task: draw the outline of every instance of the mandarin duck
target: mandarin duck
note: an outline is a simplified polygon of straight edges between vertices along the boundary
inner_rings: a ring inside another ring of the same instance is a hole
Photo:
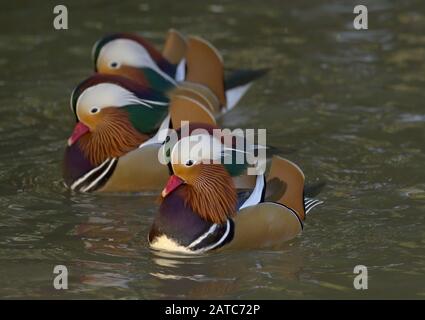
[[[156,165],[157,159],[157,152],[155,145],[159,143],[157,133],[159,128],[168,128],[169,98],[162,93],[147,87],[141,86],[126,78],[112,75],[94,75],[79,84],[73,92],[71,98],[71,108],[78,121],[68,141],[63,164],[63,176],[66,184],[71,190],[84,192],[97,191],[131,191],[137,187],[148,186],[153,182],[161,179],[162,168]],[[132,171],[140,173],[133,176]],[[139,167],[141,161],[144,165]]]
[[[71,108],[77,119],[77,123],[66,147],[63,165],[63,176],[66,184],[71,190],[85,192],[135,192],[160,189],[168,178],[168,167],[159,162],[158,155],[169,128],[179,128],[181,121],[188,121],[214,125],[216,124],[213,112],[218,106],[218,100],[208,88],[189,83],[175,89],[171,95],[171,101],[162,93],[141,85],[127,78],[121,76],[96,74],[79,84],[73,92],[71,98]],[[241,179],[240,185],[252,185],[255,181],[250,177]]]
[[[132,79],[144,85],[148,85],[160,91],[166,91],[174,87],[183,80],[203,84],[210,88],[219,99],[221,112],[225,112],[233,108],[247,91],[254,81],[265,74],[268,70],[264,69],[254,70],[234,70],[225,78],[222,55],[207,41],[198,37],[191,36],[186,38],[177,31],[173,29],[169,31],[163,52],[159,52],[155,47],[139,35],[127,33],[121,33],[109,35],[96,42],[93,48],[92,53],[96,71],[105,74],[118,74]]]
[[[229,168],[235,163],[225,164],[224,157],[226,148],[210,148],[221,144],[215,135],[204,133],[201,144],[199,137],[192,135],[184,137],[173,146],[169,155],[173,172],[161,194],[161,203],[150,230],[148,240],[153,249],[186,253],[203,253],[219,249],[243,249],[273,246],[292,239],[302,231],[306,214],[321,202],[315,199],[304,199],[304,175],[300,168],[290,161],[277,156],[273,156],[267,179],[264,174],[257,174],[255,188],[248,191],[239,191],[235,186]],[[199,143],[202,149],[207,148],[207,152],[199,152]],[[221,160],[216,163],[211,160]]]

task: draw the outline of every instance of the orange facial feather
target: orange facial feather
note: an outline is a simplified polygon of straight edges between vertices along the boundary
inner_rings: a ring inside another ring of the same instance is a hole
[[[187,204],[204,219],[219,224],[223,223],[230,217],[236,215],[237,195],[232,179],[221,164],[200,164],[199,174],[191,181],[187,184],[185,199]]]
[[[126,112],[118,108],[114,108],[104,108],[101,113],[94,130],[81,137],[79,141],[79,145],[84,154],[94,166],[100,165],[103,162],[108,158],[119,157],[137,148],[142,143],[147,140],[149,136],[139,133],[132,125]]]

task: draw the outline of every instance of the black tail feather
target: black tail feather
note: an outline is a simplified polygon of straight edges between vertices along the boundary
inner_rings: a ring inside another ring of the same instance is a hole
[[[305,213],[306,215],[315,207],[321,204],[323,204],[323,201],[316,199],[314,199],[322,190],[325,186],[327,182],[321,181],[318,182],[313,184],[307,185],[304,186],[304,203]]]
[[[322,181],[319,181],[319,182],[304,186],[304,197],[307,198],[313,198],[317,196],[323,189],[326,185],[326,182]]]
[[[278,147],[271,145],[267,145],[267,156],[269,157],[275,155],[284,155],[293,154],[297,152],[297,150],[296,148],[286,147]]]
[[[243,69],[239,69],[233,70],[229,73],[225,75],[225,90],[227,90],[247,84],[265,75],[269,70],[270,69],[265,68],[263,69],[249,70]]]

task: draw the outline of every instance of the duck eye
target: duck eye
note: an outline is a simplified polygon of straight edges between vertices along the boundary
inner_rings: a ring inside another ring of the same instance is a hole
[[[93,114],[97,113],[99,110],[99,109],[95,107],[93,108],[89,111]]]
[[[111,62],[110,65],[111,68],[118,68],[119,64],[116,62]]]
[[[189,167],[193,165],[194,163],[194,161],[192,160],[187,160],[185,164],[188,168]]]

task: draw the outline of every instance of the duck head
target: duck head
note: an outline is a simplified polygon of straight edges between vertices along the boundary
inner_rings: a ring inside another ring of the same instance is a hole
[[[176,192],[182,197],[188,206],[203,219],[215,223],[224,223],[230,217],[236,213],[237,199],[237,195],[232,178],[224,165],[220,162],[223,157],[223,146],[220,139],[209,134],[202,134],[198,135],[191,135],[180,140],[173,146],[170,156],[173,175],[171,175],[161,195],[164,201]]]
[[[71,107],[76,117],[77,122],[68,142],[69,147],[77,144],[86,158],[95,166],[100,164],[109,158],[119,157],[136,148],[153,134],[168,113],[168,100],[165,96],[150,89],[136,84],[126,78],[110,75],[95,75],[82,82],[73,92],[71,98]]]
[[[153,46],[140,36],[132,34],[121,33],[107,36],[98,41],[93,47],[92,54],[95,66],[95,71],[102,74],[109,74],[120,75],[131,79],[142,85],[149,86],[160,91],[167,91],[176,85],[174,78],[176,70],[176,66],[168,62]]]

